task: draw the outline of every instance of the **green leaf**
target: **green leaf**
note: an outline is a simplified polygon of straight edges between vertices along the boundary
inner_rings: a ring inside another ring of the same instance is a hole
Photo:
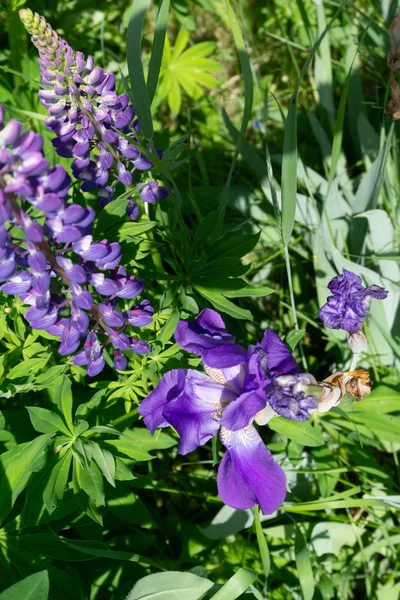
[[[50,357],[49,355],[44,358],[31,358],[23,361],[18,364],[7,374],[7,378],[11,380],[22,378],[27,378],[32,376],[40,370],[44,368]]]
[[[39,407],[27,407],[32,424],[36,431],[43,433],[55,433],[61,431],[67,436],[71,437],[71,432],[68,430],[60,416],[49,410]]]
[[[71,387],[71,382],[69,378],[64,375],[61,385],[56,388],[54,395],[54,400],[64,416],[67,425],[70,432],[73,433],[74,431],[72,415],[73,401],[73,397]]]
[[[154,133],[148,92],[144,76],[141,58],[141,46],[144,23],[150,0],[136,0],[132,4],[127,32],[127,59],[134,107],[141,126],[141,130],[144,136],[147,140],[151,140]]]
[[[126,438],[122,438],[117,440],[108,440],[105,442],[105,446],[110,447],[110,446],[115,448],[121,453],[137,461],[143,461],[152,460],[154,457],[151,455],[144,449],[132,441]]]
[[[118,235],[120,241],[127,240],[134,238],[152,229],[157,226],[157,221],[143,221],[141,222],[131,222],[122,224],[118,229]]]
[[[243,594],[255,580],[258,574],[243,568],[240,568],[227,582],[219,591],[210,598],[210,600],[234,600]]]
[[[400,392],[396,389],[383,385],[374,387],[370,395],[365,398],[362,402],[355,402],[353,406],[354,411],[362,413],[365,412],[375,412],[379,414],[382,414],[400,411]]]
[[[5,470],[0,482],[0,525],[9,513],[20,493],[26,488],[33,473],[31,469],[33,462],[39,458],[44,457],[46,449],[52,434],[45,434],[38,437],[26,444],[18,446],[15,452],[10,453],[10,459],[7,467],[4,462],[4,458],[8,453],[2,454],[1,461]]]
[[[213,586],[212,582],[207,579],[186,572],[170,571],[146,576],[137,582],[128,596],[126,600],[198,600]]]
[[[274,417],[268,424],[271,429],[285,436],[301,445],[314,447],[323,445],[324,441],[321,433],[308,422],[297,422],[281,417]]]
[[[262,528],[260,520],[260,510],[258,504],[254,508],[254,519],[257,540],[260,552],[260,557],[262,562],[265,578],[266,582],[269,575],[271,563],[268,545],[266,540],[266,536]]]
[[[129,437],[132,442],[136,445],[147,451],[167,449],[177,444],[176,440],[168,434],[158,430],[154,435],[151,435],[150,431],[144,428],[136,428],[123,431],[124,438]]]
[[[297,179],[297,88],[290,101],[285,127],[283,148],[282,161],[281,195],[282,207],[281,225],[283,242],[287,246],[290,240],[294,225],[296,209]]]
[[[49,580],[47,571],[41,571],[31,575],[11,586],[0,594],[0,600],[47,600],[49,592]]]
[[[315,586],[314,583],[314,579],[309,555],[305,539],[299,528],[296,528],[295,547],[295,555],[296,565],[302,592],[303,600],[312,600],[314,593]]]
[[[174,308],[165,324],[160,331],[157,337],[157,340],[164,344],[170,340],[174,333],[180,318],[180,314],[178,309]]]
[[[229,300],[223,295],[212,290],[198,285],[194,285],[195,289],[203,296],[210,301],[213,306],[218,310],[228,314],[233,317],[239,319],[249,320],[253,320],[252,314],[247,309],[243,309],[238,307]]]
[[[58,506],[63,499],[67,485],[69,472],[72,458],[72,452],[67,451],[58,461],[51,471],[51,472],[43,492],[43,500],[49,514],[51,514]]]
[[[153,100],[157,86],[163,54],[170,4],[170,0],[161,0],[158,11],[152,49],[149,66],[147,85],[150,105],[153,101]]]
[[[109,451],[105,449],[100,447],[97,443],[90,441],[88,445],[91,451],[93,460],[96,462],[99,468],[108,482],[115,488],[115,461],[113,455]]]
[[[228,203],[229,195],[233,174],[239,154],[251,116],[254,97],[254,87],[252,70],[250,60],[240,26],[239,26],[235,12],[233,10],[229,0],[225,0],[226,12],[226,22],[233,35],[235,44],[239,57],[244,87],[244,109],[239,134],[237,138],[235,150],[230,169],[220,200],[220,208],[224,209]]]
[[[306,330],[303,329],[299,330],[292,330],[286,338],[285,341],[291,351],[293,352],[295,348],[304,335]]]

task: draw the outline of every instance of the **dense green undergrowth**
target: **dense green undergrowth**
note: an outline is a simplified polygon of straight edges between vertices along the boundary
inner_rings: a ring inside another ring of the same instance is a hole
[[[23,316],[27,307],[17,298],[0,292],[0,599],[65,600],[213,599],[396,600],[399,595],[399,474],[400,422],[399,361],[400,357],[399,172],[398,123],[384,114],[390,90],[386,56],[389,46],[388,29],[398,3],[295,0],[291,3],[205,0],[149,3],[145,0],[92,1],[7,0],[0,9],[0,99],[8,116],[44,136],[46,158],[70,170],[70,160],[56,156],[44,123],[48,111],[38,101],[40,79],[37,54],[19,20],[18,10],[23,7],[39,12],[74,49],[94,56],[96,64],[116,74],[118,91],[130,90],[147,143],[164,150],[163,159],[155,160],[152,175],[169,187],[170,197],[148,205],[135,223],[126,217],[127,195],[122,188],[95,219],[96,236],[121,243],[126,267],[146,281],[146,295],[155,309],[154,321],[143,329],[142,338],[151,345],[149,355],[128,354],[128,367],[117,373],[107,352],[105,369],[95,379],[58,352],[56,337],[31,328]],[[314,413],[305,424],[276,418],[260,433],[287,476],[288,496],[278,513],[260,517],[258,510],[239,511],[223,505],[216,492],[216,465],[223,453],[213,441],[187,456],[177,455],[178,435],[170,428],[151,437],[138,414],[138,406],[168,369],[199,367],[199,359],[183,351],[172,337],[179,319],[192,319],[206,306],[219,311],[236,339],[246,347],[258,341],[268,326],[286,340],[301,365],[319,380],[349,368],[351,357],[344,333],[324,328],[317,315],[328,294],[327,282],[345,268],[390,291],[387,301],[372,303],[365,331],[369,344],[358,365],[370,371],[374,391],[360,403],[348,398],[327,414]],[[82,193],[76,180],[71,192],[74,203],[98,207],[96,192]]]

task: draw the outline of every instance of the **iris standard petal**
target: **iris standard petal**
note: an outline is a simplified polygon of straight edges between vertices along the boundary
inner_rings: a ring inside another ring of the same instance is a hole
[[[267,329],[264,334],[263,340],[261,341],[260,346],[265,353],[267,358],[267,366],[270,374],[273,375],[277,374],[280,375],[299,372],[300,369],[292,355],[289,349],[276,333],[269,329]]]
[[[180,320],[174,333],[176,342],[184,349],[195,354],[202,355],[203,351],[225,345],[234,343],[235,338],[226,332],[224,323],[220,315],[215,311],[211,309],[205,309],[200,313],[198,318],[192,321]]]
[[[202,360],[205,365],[212,368],[224,369],[227,368],[242,364],[246,361],[247,351],[239,345],[234,343],[230,344],[225,344],[209,349],[205,349],[202,353]]]
[[[285,475],[280,466],[276,463],[253,426],[234,432],[221,428],[221,439],[227,450],[219,467],[217,480],[219,496],[224,503],[233,508],[245,510],[259,503],[263,514],[271,514],[280,507],[286,497],[286,482]]]

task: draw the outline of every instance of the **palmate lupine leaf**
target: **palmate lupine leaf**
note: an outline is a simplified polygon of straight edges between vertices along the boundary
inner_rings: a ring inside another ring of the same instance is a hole
[[[158,90],[158,101],[167,98],[173,117],[177,115],[180,111],[183,89],[193,100],[201,97],[203,93],[203,87],[212,88],[217,87],[217,80],[209,73],[220,70],[220,66],[218,62],[207,57],[214,51],[216,44],[212,42],[202,42],[185,49],[189,41],[189,33],[183,27],[179,32],[172,50],[168,37],[166,37],[160,75],[160,82]]]

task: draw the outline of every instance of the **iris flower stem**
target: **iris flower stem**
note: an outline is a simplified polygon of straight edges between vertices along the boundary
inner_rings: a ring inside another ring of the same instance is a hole
[[[284,254],[287,274],[289,289],[291,307],[294,324],[295,329],[298,331],[299,327],[297,316],[294,294],[292,276],[288,246],[284,243]],[[307,370],[307,364],[303,349],[301,339],[299,345],[299,349],[303,366],[306,372]]]
[[[358,354],[355,354],[353,353],[349,366],[348,370],[349,372],[354,371],[357,365],[358,358]]]
[[[264,590],[265,594],[267,590],[267,582],[270,570],[270,556],[265,534],[264,533],[261,525],[260,516],[260,509],[258,505],[255,505],[254,510],[254,521],[257,540],[258,545],[265,578]]]

